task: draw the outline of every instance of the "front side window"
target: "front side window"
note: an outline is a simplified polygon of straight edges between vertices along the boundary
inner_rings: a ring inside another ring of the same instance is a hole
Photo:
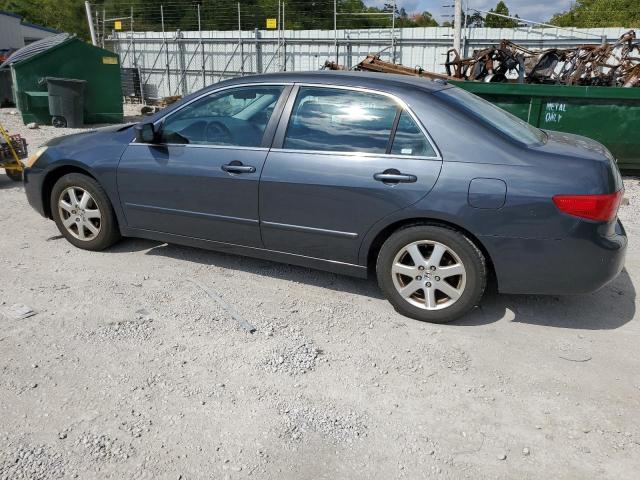
[[[438,91],[435,95],[442,97],[450,103],[479,118],[509,137],[528,146],[540,145],[546,141],[546,134],[539,129],[518,118],[485,100],[460,88],[451,88]]]
[[[169,116],[162,127],[162,135],[163,143],[174,144],[194,144],[228,146],[255,147],[260,146],[267,125],[277,102],[283,90],[283,86],[249,86],[230,89],[215,93],[195,101]]]
[[[437,154],[421,130],[408,112],[404,109],[400,116],[392,145],[391,154],[405,156],[416,156],[435,157]]]
[[[391,98],[381,95],[349,90],[315,87],[301,87],[295,102],[283,144],[284,149],[378,153],[386,153],[398,105]]]

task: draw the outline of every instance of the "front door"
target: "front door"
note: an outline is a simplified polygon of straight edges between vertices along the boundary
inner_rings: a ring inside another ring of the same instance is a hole
[[[261,227],[265,248],[312,257],[356,264],[360,245],[365,234],[378,220],[419,200],[431,190],[441,170],[441,159],[418,121],[404,105],[394,97],[379,93],[346,88],[315,86],[299,86],[295,97],[290,98],[262,174],[260,193]],[[290,110],[290,119],[285,119]]]
[[[256,85],[223,89],[200,98],[172,113],[160,123],[161,135],[158,144],[130,144],[119,163],[117,178],[120,198],[128,226],[134,228],[248,246],[261,246],[258,210],[258,184],[271,139],[277,116],[271,114],[283,106],[279,103],[284,87],[280,85]]]

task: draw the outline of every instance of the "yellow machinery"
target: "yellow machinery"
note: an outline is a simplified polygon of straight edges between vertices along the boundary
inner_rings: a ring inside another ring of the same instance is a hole
[[[15,181],[21,181],[24,168],[21,159],[26,158],[28,153],[26,141],[19,135],[10,135],[0,122],[0,167],[5,169],[6,175],[11,179]]]

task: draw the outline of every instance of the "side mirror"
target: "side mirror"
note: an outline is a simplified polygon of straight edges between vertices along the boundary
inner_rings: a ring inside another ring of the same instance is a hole
[[[153,123],[143,123],[135,126],[136,138],[136,143],[147,143],[149,144],[156,143],[157,137],[157,133],[155,127]]]

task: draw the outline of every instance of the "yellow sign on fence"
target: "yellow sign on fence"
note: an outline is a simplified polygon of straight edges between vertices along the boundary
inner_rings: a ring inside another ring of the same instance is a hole
[[[122,21],[118,21],[120,20],[114,22],[114,29],[117,30],[122,30]]]
[[[266,28],[269,29],[276,29],[277,27],[277,19],[275,18],[267,18],[266,21]]]

